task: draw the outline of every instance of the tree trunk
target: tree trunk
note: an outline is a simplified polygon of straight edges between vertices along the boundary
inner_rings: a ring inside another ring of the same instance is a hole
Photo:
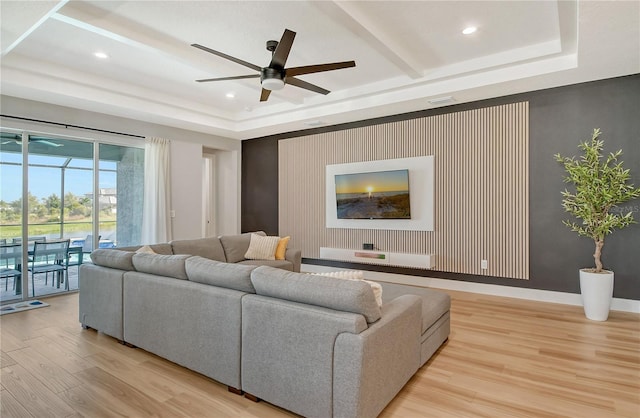
[[[602,249],[602,248],[604,244],[604,239],[595,239],[595,249],[594,258],[596,266],[595,272],[598,273],[602,272],[603,266],[601,261]]]

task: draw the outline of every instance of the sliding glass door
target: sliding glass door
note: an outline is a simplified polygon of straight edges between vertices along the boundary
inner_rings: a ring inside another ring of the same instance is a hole
[[[30,289],[29,294],[34,297],[78,289],[78,268],[80,254],[72,250],[81,246],[88,235],[92,232],[93,218],[91,198],[93,179],[93,144],[89,142],[30,135],[28,150],[28,239],[29,251],[34,251],[36,241],[45,241],[68,240],[71,250],[65,264],[71,264],[63,278],[58,274],[47,274],[28,272]],[[43,263],[49,260],[35,259],[35,263]]]
[[[0,296],[0,302],[13,299],[20,299],[22,289],[21,282],[22,272],[21,274],[22,254],[21,247],[13,240],[22,238],[23,208],[22,200],[23,190],[23,172],[22,133],[0,132]]]
[[[0,247],[1,261],[0,301],[18,300],[78,289],[79,264],[90,261],[90,252],[95,248],[139,244],[142,212],[142,193],[144,169],[144,150],[140,148],[48,136],[3,132],[0,148],[0,171],[2,187],[0,191]],[[36,247],[35,242],[49,242],[68,239],[69,248],[64,264],[64,277],[32,273],[33,253]],[[21,243],[26,243],[22,260],[5,254],[20,250]],[[28,139],[28,147],[23,150],[23,138]],[[23,183],[29,186],[24,191]],[[23,161],[27,162],[25,171]]]
[[[36,137],[30,136],[29,141],[28,170],[29,221],[28,236],[42,236],[49,240],[65,238],[84,238],[91,233],[93,221],[91,198],[93,178],[93,147],[91,143],[62,139]]]

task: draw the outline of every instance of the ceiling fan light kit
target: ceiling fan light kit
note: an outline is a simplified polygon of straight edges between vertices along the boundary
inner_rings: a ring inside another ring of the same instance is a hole
[[[284,80],[275,78],[270,78],[272,79],[266,79],[262,80],[262,88],[266,89],[267,90],[279,90],[283,89],[285,84]]]
[[[262,90],[259,101],[267,101],[271,90],[281,90],[287,84],[325,95],[331,92],[330,91],[295,77],[301,75],[335,70],[346,68],[355,67],[355,61],[350,61],[297,67],[285,68],[286,61],[292,46],[296,33],[286,28],[280,41],[270,40],[266,42],[266,49],[272,53],[271,63],[266,67],[261,67],[223,53],[198,44],[192,44],[192,46],[257,71],[259,74],[195,80],[199,82],[204,82],[256,78],[260,78]]]
[[[280,70],[273,68],[266,67],[266,68],[261,69],[261,84],[263,89],[270,90],[279,90],[283,88],[285,84],[284,77],[284,70]]]

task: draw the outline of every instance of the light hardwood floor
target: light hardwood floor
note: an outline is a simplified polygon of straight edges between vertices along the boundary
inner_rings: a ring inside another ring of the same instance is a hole
[[[543,303],[449,291],[452,296],[452,331],[449,341],[410,381],[382,413],[380,417],[579,417],[583,418],[640,417],[640,315],[612,311],[609,321],[602,323],[586,320],[580,307]],[[52,306],[0,317],[1,332],[1,417],[96,417],[119,416],[142,417],[284,417],[292,414],[264,402],[255,403],[228,392],[225,386],[139,349],[128,348],[109,337],[91,330],[82,330],[77,319],[77,293],[45,299]]]

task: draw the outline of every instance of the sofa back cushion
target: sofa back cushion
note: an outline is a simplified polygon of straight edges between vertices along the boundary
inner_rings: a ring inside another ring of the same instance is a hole
[[[209,237],[211,238],[206,238],[187,240],[175,240],[170,243],[173,250],[173,254],[188,254],[222,262],[226,261],[224,250],[220,242],[220,239],[216,237]]]
[[[148,245],[146,247],[150,248],[154,253],[164,255],[169,255],[173,254],[172,247],[169,243],[161,243]],[[125,251],[134,252],[145,246],[141,245],[136,245],[138,246],[118,247],[119,250]]]
[[[382,287],[379,283],[371,281],[364,280],[364,271],[345,270],[343,271],[319,272],[313,274],[322,276],[326,276],[340,279],[349,280],[361,280],[370,285],[374,294],[377,303],[380,308],[383,304],[382,291]]]
[[[245,234],[221,236],[220,241],[222,245],[226,259],[226,262],[231,263],[236,263],[245,259],[245,255],[249,247],[252,233],[243,233]],[[267,235],[262,231],[252,232],[265,237]]]
[[[372,323],[381,318],[381,310],[377,303],[371,287],[363,281],[344,280],[321,276],[290,272],[266,266],[262,266],[255,269],[251,274],[251,280],[257,294],[302,303],[363,315],[368,323]]]
[[[186,272],[189,280],[195,282],[237,290],[249,293],[256,293],[251,281],[251,272],[257,268],[257,266],[219,262],[198,256],[194,256],[187,259],[185,263]]]
[[[123,251],[115,249],[96,249],[91,254],[91,259],[93,264],[105,267],[128,271],[134,270],[134,267],[132,263],[132,258],[135,253],[128,251]]]
[[[136,271],[152,274],[186,280],[188,279],[185,267],[185,260],[191,256],[189,255],[166,255],[143,253],[133,253],[132,262]]]
[[[251,265],[256,267],[264,265],[281,269],[290,271],[294,271],[294,265],[291,261],[287,260],[245,260],[235,264]]]

